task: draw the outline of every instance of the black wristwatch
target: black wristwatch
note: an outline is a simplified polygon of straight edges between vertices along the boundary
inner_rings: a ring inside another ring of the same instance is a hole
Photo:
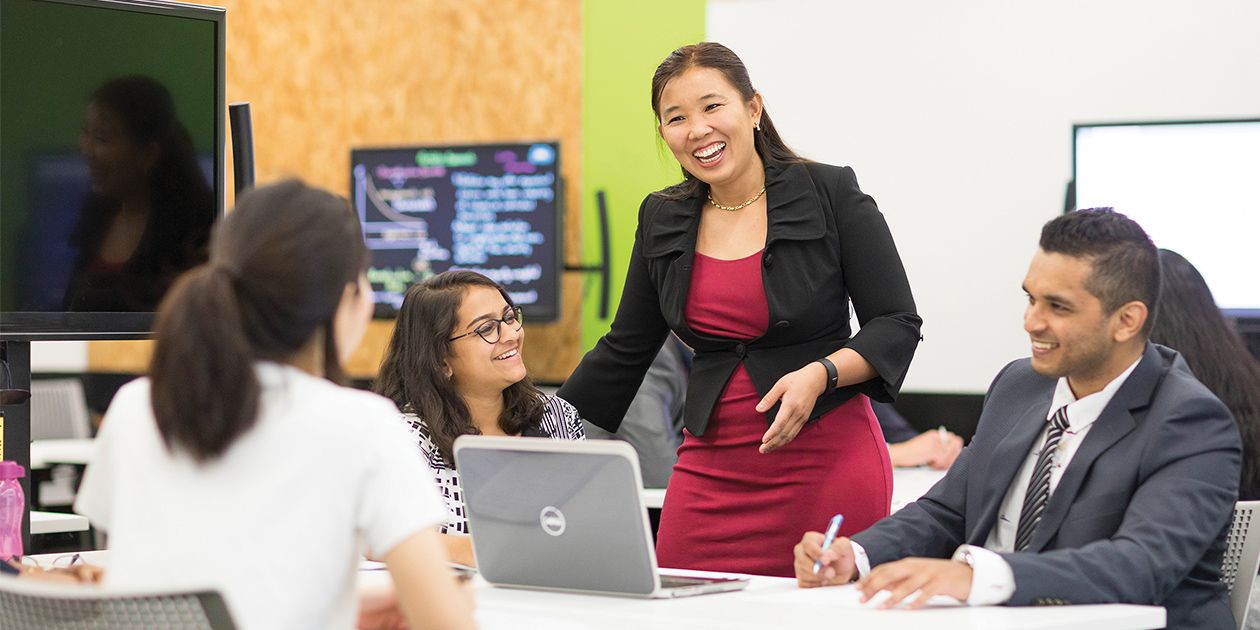
[[[823,357],[815,361],[824,365],[827,375],[827,385],[824,394],[829,393],[838,387],[838,372],[836,367],[832,361],[825,357]]]

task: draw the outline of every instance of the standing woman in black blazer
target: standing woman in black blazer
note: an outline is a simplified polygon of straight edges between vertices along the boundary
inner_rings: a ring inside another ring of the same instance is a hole
[[[683,182],[649,195],[642,204],[622,299],[609,333],[590,351],[559,393],[591,422],[615,432],[643,376],[670,329],[696,351],[685,407],[685,435],[663,509],[656,548],[661,566],[792,576],[791,549],[807,529],[823,527],[837,511],[845,516],[842,533],[860,531],[889,513],[892,481],[888,452],[867,397],[890,402],[900,387],[920,337],[920,323],[906,276],[886,223],[872,199],[860,191],[852,170],[806,161],[787,148],[771,122],[741,60],[723,45],[706,42],[677,49],[658,66],[652,82],[652,102],[662,137],[683,169]],[[851,336],[848,305],[851,298],[862,328]]]

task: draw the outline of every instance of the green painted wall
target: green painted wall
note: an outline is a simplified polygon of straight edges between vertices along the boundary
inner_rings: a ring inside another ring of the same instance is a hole
[[[607,330],[620,297],[632,245],[639,204],[648,193],[681,180],[680,169],[656,134],[656,122],[650,106],[650,84],[655,67],[675,48],[703,40],[705,31],[705,0],[641,0],[633,3],[614,0],[584,0],[583,8],[582,201],[583,262],[595,263],[599,255],[596,191],[604,189],[609,206],[612,268],[610,318],[598,318],[599,282],[596,275],[587,274],[583,284],[582,321],[582,351],[589,350]]]

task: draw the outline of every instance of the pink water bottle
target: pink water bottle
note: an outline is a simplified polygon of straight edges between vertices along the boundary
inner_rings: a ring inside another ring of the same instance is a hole
[[[22,539],[22,521],[24,517],[25,503],[24,494],[19,479],[25,476],[25,469],[14,461],[1,461],[0,466],[0,562],[23,554]]]

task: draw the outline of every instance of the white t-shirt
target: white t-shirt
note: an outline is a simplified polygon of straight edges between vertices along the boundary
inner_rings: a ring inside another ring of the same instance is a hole
[[[223,594],[239,629],[352,628],[357,611],[356,582],[359,557],[366,547],[381,557],[414,533],[443,522],[447,510],[429,481],[430,475],[390,401],[370,393],[343,388],[289,366],[260,362],[256,369],[262,388],[257,423],[220,458],[201,466],[183,452],[169,453],[160,437],[151,408],[149,379],[136,380],[119,390],[103,421],[94,457],[84,476],[75,509],[108,533],[110,552],[105,578],[107,585],[131,588],[192,589],[209,587]]]

